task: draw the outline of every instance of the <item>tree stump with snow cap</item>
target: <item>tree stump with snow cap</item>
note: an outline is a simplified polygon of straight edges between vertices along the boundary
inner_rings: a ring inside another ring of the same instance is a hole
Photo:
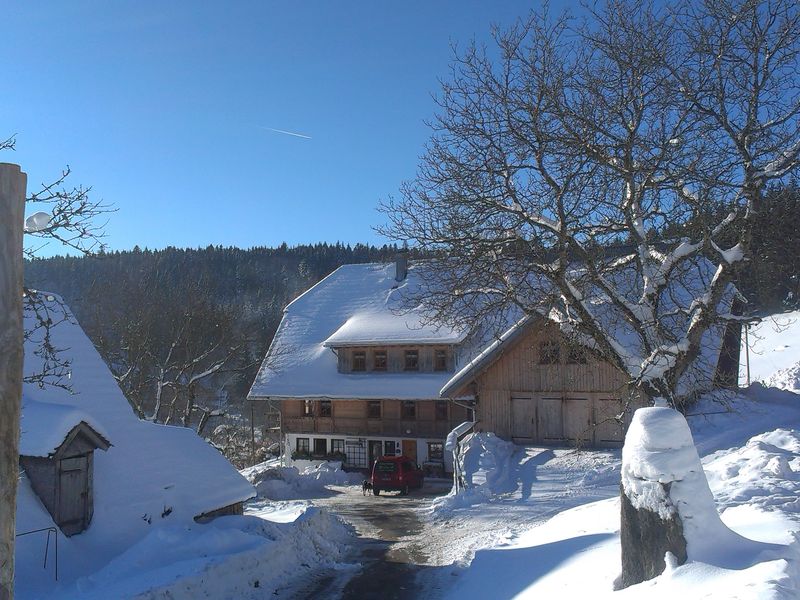
[[[672,408],[650,407],[636,411],[626,437],[622,455],[621,510],[621,530],[622,570],[619,587],[624,588],[658,576],[665,570],[665,553],[672,552],[678,565],[685,563],[692,549],[702,550],[702,528],[707,524],[714,530],[721,524],[686,419]]]

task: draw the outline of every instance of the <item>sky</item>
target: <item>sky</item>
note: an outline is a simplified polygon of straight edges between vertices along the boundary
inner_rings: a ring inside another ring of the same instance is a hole
[[[489,43],[492,24],[506,26],[527,13],[535,3],[512,0],[238,2],[73,1],[7,2],[0,25],[0,70],[4,75],[0,105],[0,138],[16,134],[17,150],[0,154],[0,161],[19,163],[29,176],[29,191],[56,177],[67,164],[72,169],[71,184],[92,185],[92,197],[116,208],[108,218],[105,241],[111,251],[142,247],[269,246],[318,242],[385,243],[373,228],[386,220],[376,209],[380,201],[398,193],[402,181],[413,178],[430,131],[424,122],[436,114],[433,99],[452,59],[452,44]],[[65,252],[52,244],[43,250],[44,255]]]

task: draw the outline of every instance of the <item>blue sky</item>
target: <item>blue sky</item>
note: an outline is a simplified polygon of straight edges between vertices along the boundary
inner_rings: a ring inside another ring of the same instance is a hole
[[[29,176],[29,188],[54,177],[66,163],[73,169],[72,182],[93,185],[94,196],[117,207],[106,228],[109,248],[226,245],[245,247],[330,241],[384,243],[371,228],[384,220],[375,207],[414,174],[429,131],[424,123],[435,111],[431,97],[449,66],[452,42],[488,41],[491,23],[508,24],[527,13],[532,3],[508,0],[476,1],[330,2],[112,2],[91,1],[7,3],[0,29],[0,69],[5,81],[0,99],[0,136],[17,134],[17,152],[0,154],[0,161],[20,163]],[[269,128],[301,133],[310,139],[278,133]],[[64,251],[51,245],[44,253]]]

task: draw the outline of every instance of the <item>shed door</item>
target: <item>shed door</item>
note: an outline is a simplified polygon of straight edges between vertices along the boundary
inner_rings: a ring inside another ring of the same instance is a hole
[[[511,424],[512,438],[533,441],[536,437],[535,406],[531,397],[511,397]]]
[[[562,398],[542,398],[539,403],[539,407],[538,429],[541,441],[546,442],[563,441]]]
[[[591,442],[592,436],[591,409],[589,400],[585,398],[566,398],[564,401],[564,435],[570,442]]]
[[[66,534],[76,533],[83,530],[87,524],[88,516],[88,457],[84,455],[60,460],[59,472],[58,516],[60,521],[59,525]]]

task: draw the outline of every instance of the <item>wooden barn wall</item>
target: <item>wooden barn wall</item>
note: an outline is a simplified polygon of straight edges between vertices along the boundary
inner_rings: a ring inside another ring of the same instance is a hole
[[[504,438],[537,443],[578,443],[587,445],[612,446],[621,444],[627,422],[622,428],[608,418],[619,413],[620,401],[628,392],[625,376],[610,364],[587,355],[585,364],[569,364],[567,360],[569,349],[556,325],[533,326],[530,332],[514,345],[477,379],[479,399],[477,415],[479,429],[491,431]],[[561,359],[558,364],[540,364],[540,346],[543,341],[559,343]],[[642,405],[638,397],[633,404]]]

